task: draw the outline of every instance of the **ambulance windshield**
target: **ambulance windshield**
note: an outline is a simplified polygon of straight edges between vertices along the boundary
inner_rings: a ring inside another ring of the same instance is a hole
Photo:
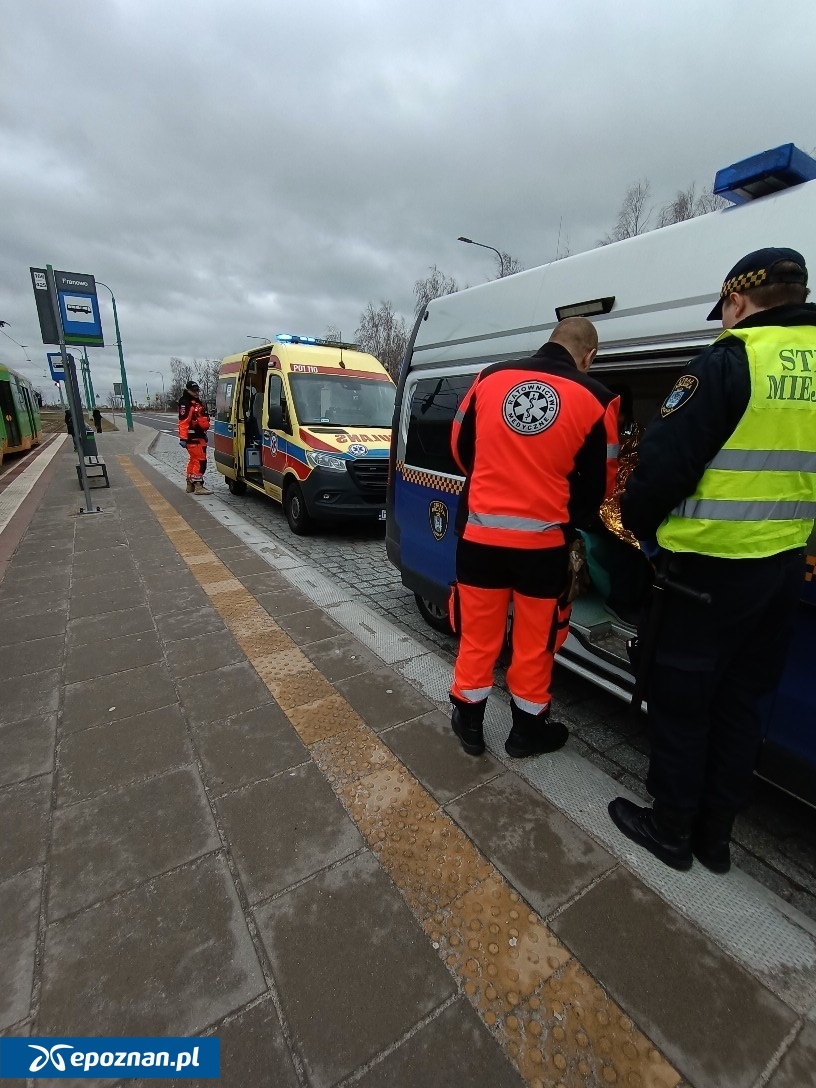
[[[302,426],[317,425],[358,428],[363,427],[391,428],[396,390],[390,381],[374,379],[363,379],[340,375],[304,375],[290,375],[290,381],[298,419]]]

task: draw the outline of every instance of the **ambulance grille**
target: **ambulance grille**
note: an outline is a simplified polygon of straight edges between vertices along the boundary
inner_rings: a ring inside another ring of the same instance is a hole
[[[388,470],[388,458],[366,458],[347,461],[347,467],[349,472],[365,498],[372,502],[383,503],[386,497]]]

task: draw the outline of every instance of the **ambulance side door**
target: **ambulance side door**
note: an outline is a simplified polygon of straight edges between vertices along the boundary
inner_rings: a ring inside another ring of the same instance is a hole
[[[286,408],[286,399],[281,372],[271,369],[268,373],[263,433],[262,470],[265,490],[276,499],[281,500],[286,460],[288,415]],[[282,428],[275,428],[270,425],[274,421],[275,409],[282,409]]]

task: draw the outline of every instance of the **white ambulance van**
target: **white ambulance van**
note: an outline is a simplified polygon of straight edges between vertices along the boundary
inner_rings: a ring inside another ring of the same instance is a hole
[[[222,360],[216,392],[216,413],[213,442],[215,463],[234,494],[244,494],[249,487],[282,503],[291,531],[303,536],[316,522],[349,520],[385,523],[385,500],[395,385],[379,360],[349,344],[280,333],[275,342]]]
[[[447,630],[447,603],[455,572],[454,518],[464,481],[450,454],[450,425],[463,395],[484,365],[533,354],[547,340],[558,319],[584,314],[596,324],[601,346],[591,376],[631,393],[635,421],[647,425],[688,362],[715,339],[721,327],[706,320],[728,269],[747,252],[766,246],[792,247],[803,253],[811,271],[816,270],[816,179],[816,162],[788,144],[720,171],[718,189],[735,203],[732,207],[433,300],[415,324],[397,388],[392,440],[386,540],[388,554],[426,621],[441,630]],[[816,805],[816,690],[811,679],[816,652],[816,535],[810,540],[797,629],[785,675],[768,707],[761,773]],[[558,658],[565,666],[620,697],[628,697],[634,684],[625,645],[633,631],[607,611],[600,577],[590,592],[574,601],[569,637]],[[802,392],[792,384],[779,394],[797,396]],[[507,464],[508,487],[513,487],[513,465]]]

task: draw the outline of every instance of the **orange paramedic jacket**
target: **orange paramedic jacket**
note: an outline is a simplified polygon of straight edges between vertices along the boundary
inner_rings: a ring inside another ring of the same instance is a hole
[[[206,439],[206,431],[211,427],[206,405],[185,390],[180,400],[178,408],[179,424],[178,423],[179,439],[186,441],[202,440]]]
[[[590,528],[597,520],[600,504],[613,487],[617,468],[619,397],[579,370],[565,348],[548,342],[531,358],[494,364],[482,371],[466,394],[455,417],[451,437],[452,455],[467,478],[457,512],[456,531],[466,540],[489,545],[527,549],[564,545],[566,527]]]

